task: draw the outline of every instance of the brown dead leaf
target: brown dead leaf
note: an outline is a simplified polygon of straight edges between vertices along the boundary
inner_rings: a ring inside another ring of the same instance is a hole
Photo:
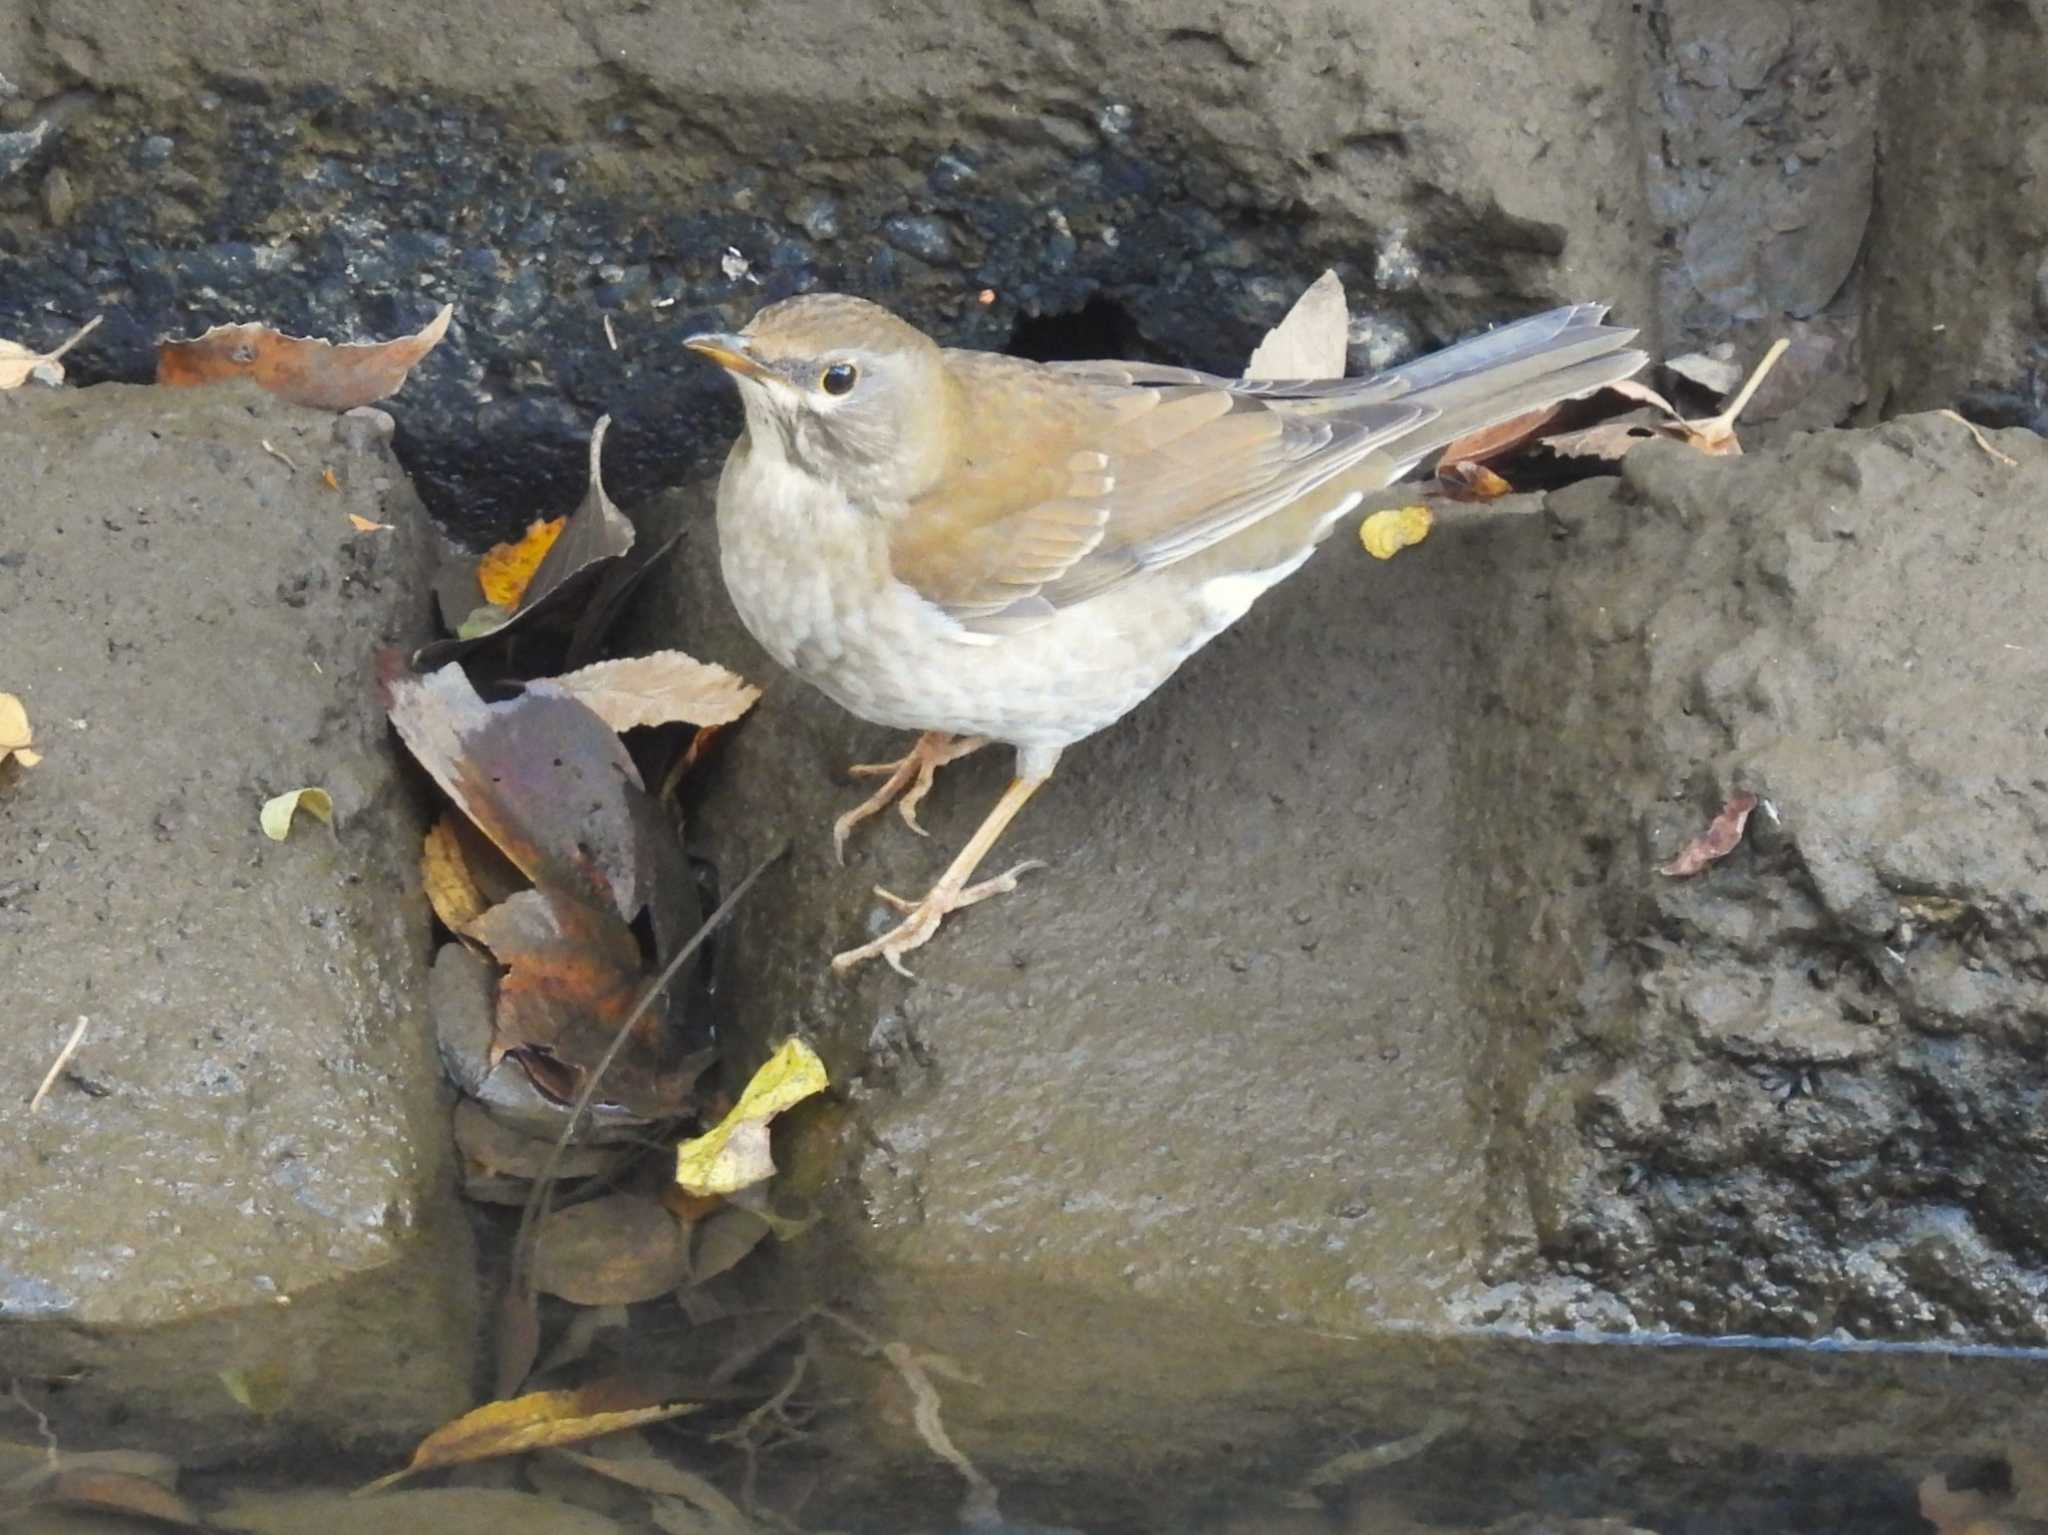
[[[320,478],[320,483],[329,490],[339,492],[342,488],[337,472],[330,466],[323,468]]]
[[[554,1149],[553,1141],[529,1135],[502,1123],[473,1100],[463,1099],[453,1113],[454,1140],[467,1168],[528,1182],[539,1177]],[[553,1171],[556,1179],[566,1181],[604,1175],[616,1169],[628,1150],[617,1146],[578,1144],[562,1149]]]
[[[697,660],[678,650],[667,650],[644,656],[600,662],[562,675],[528,683],[528,693],[569,696],[581,701],[615,730],[680,722],[706,727],[726,725],[747,713],[761,692],[722,666]]]
[[[1478,465],[1527,443],[1540,429],[1558,414],[1561,404],[1552,404],[1511,418],[1454,440],[1439,453],[1439,466],[1467,463]],[[1444,470],[1439,467],[1439,478],[1444,477]]]
[[[24,767],[33,767],[41,762],[41,755],[32,747],[33,735],[23,702],[13,693],[0,692],[0,768],[11,759],[17,761]]]
[[[195,1529],[204,1527],[204,1520],[194,1508],[170,1488],[148,1477],[116,1470],[62,1467],[36,1487],[29,1500],[31,1506],[53,1506],[88,1509],[105,1513],[140,1517]]]
[[[102,323],[103,316],[97,316],[48,353],[38,353],[14,341],[0,340],[0,391],[21,387],[40,368],[47,369],[46,376],[51,383],[63,382],[64,371],[59,359],[74,347]]]
[[[376,1492],[420,1472],[540,1449],[570,1445],[640,1425],[667,1420],[697,1410],[696,1404],[664,1401],[653,1394],[614,1380],[569,1391],[540,1392],[483,1405],[432,1432],[416,1449],[408,1466],[361,1488],[357,1495]]]
[[[367,534],[379,531],[386,531],[392,528],[391,524],[378,522],[355,513],[348,513],[348,519],[356,532],[360,534]]]
[[[729,1205],[713,1213],[688,1230],[688,1281],[694,1285],[702,1285],[735,1267],[770,1233],[773,1224],[753,1211]]]
[[[586,496],[542,557],[515,609],[489,602],[462,615],[451,611],[451,598],[475,583],[470,577],[437,582],[445,620],[459,637],[429,644],[416,653],[415,663],[423,668],[436,666],[542,613],[566,610],[577,594],[588,594],[599,573],[633,550],[635,529],[608,497],[601,480],[601,449],[611,418],[605,415],[592,428]]]
[[[616,1193],[553,1211],[536,1229],[532,1266],[533,1283],[541,1291],[582,1306],[631,1305],[669,1294],[689,1273],[688,1232],[654,1197]]]
[[[1759,803],[1759,797],[1750,791],[1739,791],[1730,796],[1704,832],[1690,839],[1673,858],[1660,866],[1659,872],[1669,877],[1682,878],[1697,874],[1732,851],[1741,841],[1748,819]]]
[[[1697,420],[1686,420],[1661,394],[1638,382],[1626,380],[1605,386],[1607,391],[1642,403],[1661,413],[1661,418],[1624,418],[1599,424],[1585,430],[1541,439],[1541,445],[1562,456],[1588,456],[1612,460],[1622,457],[1642,441],[1663,437],[1683,442],[1710,456],[1737,456],[1743,452],[1734,428],[1738,417],[1790,344],[1782,337],[1773,343],[1737,394],[1714,416]]]
[[[485,600],[509,611],[518,606],[538,568],[567,524],[567,516],[534,520],[520,538],[495,545],[482,556],[477,565],[476,580]]]
[[[1439,467],[1436,478],[1439,490],[1448,499],[1461,502],[1479,503],[1498,499],[1512,493],[1513,488],[1506,479],[1489,467],[1469,460],[1452,461],[1447,458]]]
[[[706,1478],[656,1457],[649,1449],[633,1455],[615,1454],[597,1455],[565,1448],[552,1452],[592,1472],[635,1489],[685,1501],[704,1514],[711,1530],[741,1535],[755,1528],[739,1508]]]
[[[638,943],[629,927],[607,907],[537,889],[517,894],[475,920],[469,930],[507,969],[499,984],[490,1062],[514,1058],[545,1094],[559,1102],[574,1101],[585,1074],[603,1056],[637,998],[644,978]],[[657,1117],[680,1110],[696,1077],[667,1046],[674,1036],[661,1009],[650,1009],[636,1027],[631,1042],[606,1075],[605,1098],[645,1117]]]
[[[453,311],[449,303],[417,334],[382,343],[333,343],[324,339],[292,337],[255,323],[215,326],[196,339],[159,341],[156,383],[171,387],[185,387],[245,377],[291,403],[338,412],[373,403],[399,391],[410,372],[445,336]]]

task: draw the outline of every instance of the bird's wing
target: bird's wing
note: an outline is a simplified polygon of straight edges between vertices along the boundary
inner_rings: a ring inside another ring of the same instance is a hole
[[[1635,332],[1604,324],[1604,306],[1574,305],[1533,316],[1366,379],[1235,381],[1178,368],[1123,362],[1036,364],[979,352],[947,353],[970,425],[966,460],[941,493],[913,504],[890,531],[893,572],[975,633],[998,633],[1042,622],[1053,614],[1214,547],[1299,502],[1308,521],[1244,543],[1246,570],[1286,563],[1326,528],[1349,492],[1389,484],[1456,437],[1627,377],[1648,359],[1626,345]]]
[[[1131,384],[977,354],[956,352],[950,359],[963,388],[971,435],[965,463],[940,492],[914,503],[890,531],[892,573],[970,628],[992,633],[1025,625],[1121,584],[1142,570],[1179,561],[1290,504],[1434,414],[1428,407],[1400,403],[1318,416],[1297,415],[1222,382]]]

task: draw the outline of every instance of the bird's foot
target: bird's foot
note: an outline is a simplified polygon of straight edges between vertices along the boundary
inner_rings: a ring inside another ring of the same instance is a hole
[[[924,944],[935,934],[946,915],[990,898],[1015,891],[1020,875],[1045,866],[1042,860],[1023,860],[1000,875],[967,886],[943,878],[920,900],[910,900],[877,886],[874,894],[904,914],[904,921],[871,942],[835,955],[831,964],[835,972],[843,974],[865,961],[879,956],[904,977],[913,977],[900,957]]]
[[[894,800],[906,825],[920,836],[928,835],[917,819],[916,808],[930,791],[937,768],[965,756],[987,744],[987,737],[956,737],[946,732],[930,731],[921,735],[904,757],[890,762],[852,765],[848,771],[857,776],[887,775],[884,782],[869,798],[836,820],[833,827],[834,854],[843,866],[845,844],[854,827],[884,810]]]

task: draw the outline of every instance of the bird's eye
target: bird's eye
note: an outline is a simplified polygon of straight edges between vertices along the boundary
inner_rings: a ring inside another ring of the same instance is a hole
[[[820,384],[826,393],[835,396],[843,396],[853,388],[858,378],[858,371],[852,363],[841,362],[833,364],[824,369],[820,377]]]

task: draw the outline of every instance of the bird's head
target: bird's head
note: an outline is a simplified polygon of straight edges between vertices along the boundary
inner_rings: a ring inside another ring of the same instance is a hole
[[[956,442],[954,388],[941,351],[927,336],[876,304],[850,296],[818,294],[787,299],[762,310],[739,333],[705,333],[688,337],[683,345],[726,368],[739,387],[755,452],[778,452],[794,465],[843,489],[858,504],[884,509],[918,497],[944,474]]]

